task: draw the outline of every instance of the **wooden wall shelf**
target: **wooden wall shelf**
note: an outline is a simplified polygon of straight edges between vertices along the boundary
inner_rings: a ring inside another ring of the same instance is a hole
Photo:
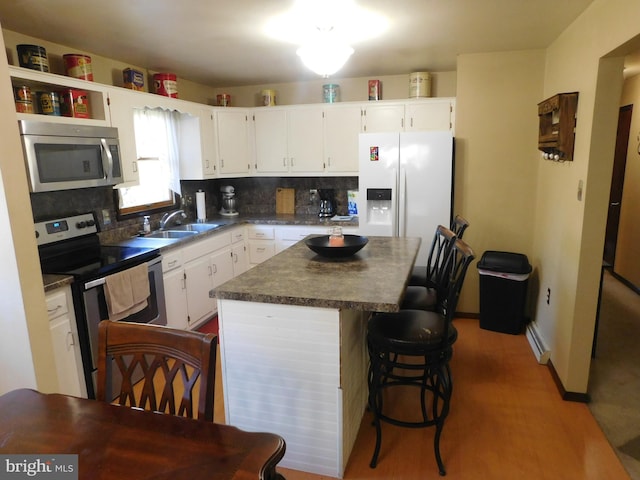
[[[544,152],[543,158],[558,161],[573,161],[573,156],[578,96],[578,91],[570,93],[561,93],[549,98],[538,104],[539,128],[539,136],[538,149]]]

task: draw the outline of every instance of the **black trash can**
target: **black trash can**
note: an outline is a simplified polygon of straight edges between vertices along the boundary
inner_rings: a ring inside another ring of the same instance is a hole
[[[525,254],[496,251],[486,251],[477,265],[480,277],[480,327],[484,329],[503,333],[516,334],[522,333],[525,322],[525,309],[529,275],[532,269]]]

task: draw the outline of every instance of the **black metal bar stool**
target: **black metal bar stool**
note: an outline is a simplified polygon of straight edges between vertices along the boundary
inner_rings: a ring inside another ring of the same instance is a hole
[[[457,237],[453,231],[439,224],[434,235],[426,267],[415,267],[405,293],[401,309],[408,309],[437,310],[438,303],[442,301],[445,288],[444,282],[448,279],[445,267],[446,260]]]
[[[368,376],[369,395],[368,400],[369,408],[373,415],[373,423],[376,429],[376,443],[370,467],[376,467],[381,447],[382,434],[381,421],[404,427],[417,428],[435,426],[434,451],[440,475],[445,475],[446,471],[441,457],[439,444],[445,420],[449,412],[453,383],[449,362],[453,353],[453,347],[458,335],[452,322],[457,302],[469,264],[475,258],[472,250],[464,241],[457,239],[447,258],[449,273],[448,290],[442,312],[419,310],[402,310],[396,313],[376,314],[369,320],[367,338],[370,361]],[[421,419],[415,421],[403,420],[392,416],[385,409],[384,392],[398,386],[418,387]]]
[[[430,269],[432,264],[431,257],[431,252],[426,266],[418,266],[414,267],[412,274],[408,283],[411,286],[426,286],[428,287],[431,280]],[[457,238],[463,239],[462,238],[469,225],[468,221],[460,215],[456,215],[449,228]],[[433,243],[432,248],[433,250]]]

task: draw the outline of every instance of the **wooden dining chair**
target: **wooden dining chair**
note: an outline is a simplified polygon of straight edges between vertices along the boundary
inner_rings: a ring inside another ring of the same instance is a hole
[[[97,386],[97,399],[130,407],[209,421],[213,421],[217,336],[211,333],[207,334],[161,326],[104,320],[99,325],[99,348]]]

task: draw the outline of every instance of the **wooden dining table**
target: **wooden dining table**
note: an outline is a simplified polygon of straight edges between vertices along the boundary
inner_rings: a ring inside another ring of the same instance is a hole
[[[134,480],[143,479],[200,480],[243,480],[256,479],[273,480],[278,478],[275,467],[285,454],[285,442],[280,436],[269,433],[246,432],[235,427],[113,405],[98,401],[57,394],[44,394],[28,389],[18,389],[0,396],[0,455],[17,454],[78,454],[78,479],[83,480]]]

